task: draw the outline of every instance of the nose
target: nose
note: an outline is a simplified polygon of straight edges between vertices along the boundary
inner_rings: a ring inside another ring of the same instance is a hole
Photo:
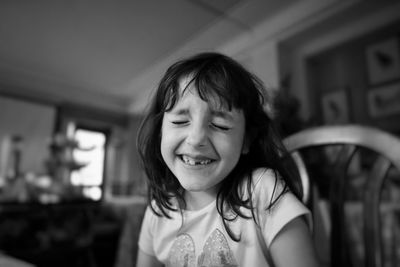
[[[205,145],[207,141],[208,137],[208,129],[207,125],[204,125],[204,123],[194,123],[188,128],[188,132],[186,138],[186,143],[187,143],[195,147],[200,147]]]

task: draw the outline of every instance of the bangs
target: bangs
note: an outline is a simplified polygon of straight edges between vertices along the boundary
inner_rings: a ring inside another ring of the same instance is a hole
[[[245,95],[241,93],[239,86],[231,82],[232,77],[227,77],[227,73],[210,69],[202,71],[202,69],[196,71],[180,75],[176,82],[172,82],[169,86],[166,87],[163,104],[163,111],[166,112],[170,111],[181,97],[189,90],[195,90],[198,94],[200,98],[214,108],[220,110],[232,110],[232,108],[238,109],[242,109],[243,100]],[[185,86],[182,89],[181,86]]]

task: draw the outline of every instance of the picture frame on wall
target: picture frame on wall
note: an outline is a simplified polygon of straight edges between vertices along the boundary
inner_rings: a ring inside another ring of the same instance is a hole
[[[322,96],[321,101],[323,116],[323,120],[324,124],[344,124],[349,122],[349,115],[348,98],[346,89],[341,89],[326,93]]]
[[[386,82],[395,80],[400,78],[400,53],[399,38],[395,37],[392,37],[370,45],[366,49],[366,58],[368,77],[369,83],[372,85],[377,85]]]
[[[376,87],[368,91],[367,97],[368,109],[369,113],[372,118],[381,118],[387,116],[396,114],[400,114],[400,82],[392,83],[388,85]]]

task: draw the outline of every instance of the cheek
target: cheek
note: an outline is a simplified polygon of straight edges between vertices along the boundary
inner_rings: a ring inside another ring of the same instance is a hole
[[[172,131],[167,128],[164,124],[161,128],[161,137],[160,146],[161,154],[164,160],[167,164],[170,162],[175,150],[177,142],[177,138],[176,134]]]
[[[219,153],[223,154],[224,157],[229,161],[231,161],[236,162],[239,158],[242,153],[244,144],[244,139],[242,135],[240,133],[240,135],[229,138],[227,138],[223,139],[218,142],[215,142],[215,144],[218,148]]]

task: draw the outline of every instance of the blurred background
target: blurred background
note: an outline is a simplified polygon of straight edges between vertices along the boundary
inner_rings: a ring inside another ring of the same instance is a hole
[[[123,1],[60,0],[18,1],[3,0],[0,4],[0,249],[10,257],[23,259],[28,264],[39,266],[128,266],[134,259],[123,248],[136,249],[135,244],[121,238],[122,233],[135,241],[145,201],[146,189],[144,175],[139,166],[135,143],[137,131],[149,100],[166,68],[178,59],[200,52],[217,51],[233,57],[262,79],[267,87],[275,92],[277,105],[274,113],[283,136],[314,125],[354,123],[375,126],[400,137],[400,2],[395,0],[283,0],[277,1],[255,0],[153,0]],[[59,256],[74,255],[70,261],[59,262]]]

